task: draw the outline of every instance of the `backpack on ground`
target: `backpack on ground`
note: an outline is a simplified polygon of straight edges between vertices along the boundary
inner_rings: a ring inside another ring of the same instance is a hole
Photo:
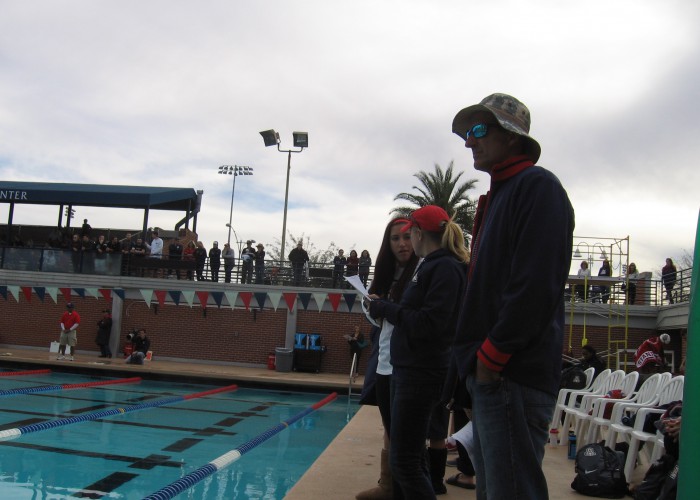
[[[625,456],[623,452],[613,450],[598,443],[584,445],[576,454],[575,467],[576,476],[570,486],[583,495],[606,498],[622,498],[627,492],[627,486],[624,471]]]

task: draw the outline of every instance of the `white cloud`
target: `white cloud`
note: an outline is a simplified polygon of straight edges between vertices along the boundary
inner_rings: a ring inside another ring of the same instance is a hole
[[[698,46],[695,40],[699,6],[680,0],[660,4],[651,0],[576,4],[547,0],[531,2],[396,1],[343,3],[314,0],[292,3],[275,0],[262,3],[161,1],[116,3],[64,0],[41,5],[16,1],[3,6],[0,29],[0,177],[11,180],[182,186],[205,190],[198,228],[205,243],[226,238],[231,185],[215,173],[220,164],[253,165],[256,175],[237,181],[233,224],[239,236],[267,242],[280,238],[287,156],[263,146],[258,131],[274,127],[281,134],[283,148],[291,146],[291,131],[309,131],[310,149],[292,156],[288,229],[296,235],[306,233],[320,248],[332,241],[347,248],[354,244],[375,254],[396,193],[411,190],[415,172],[454,162],[464,179],[479,178],[474,196],[487,191],[489,178],[472,170],[469,153],[449,129],[456,110],[498,90],[522,98],[532,111],[534,135],[543,146],[542,164],[555,172],[568,189],[577,212],[577,233],[616,237],[629,234],[639,269],[660,267],[664,258],[692,248],[697,220],[697,155]],[[83,209],[95,226],[141,226],[141,215],[112,217],[112,213]],[[27,223],[55,214],[22,208],[15,211],[15,219]],[[174,224],[181,214],[153,213],[150,225]],[[6,218],[6,206],[0,206],[0,217]]]

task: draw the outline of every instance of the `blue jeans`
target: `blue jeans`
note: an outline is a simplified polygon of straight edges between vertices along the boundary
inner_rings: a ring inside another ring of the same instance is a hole
[[[494,499],[531,499],[548,500],[548,489],[542,466],[546,443],[548,438],[548,425],[556,403],[556,397],[539,390],[524,386],[505,378],[495,383],[478,383],[473,374],[467,377],[467,390],[471,393],[475,452],[474,463],[477,481],[477,500]]]
[[[431,381],[425,382],[412,380],[408,377],[398,377],[395,371],[391,378],[391,396],[390,463],[394,481],[401,486],[402,498],[419,500],[434,499],[435,495],[426,462],[426,442],[431,414],[442,393],[443,383]],[[395,498],[401,498],[401,495],[395,492]]]

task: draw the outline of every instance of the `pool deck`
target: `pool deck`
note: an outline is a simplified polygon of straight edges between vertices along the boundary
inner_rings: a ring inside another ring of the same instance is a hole
[[[280,372],[263,368],[252,368],[229,365],[196,363],[156,359],[141,366],[125,364],[123,359],[102,360],[93,354],[78,353],[75,361],[58,361],[46,351],[11,347],[0,347],[0,365],[17,369],[51,368],[57,370],[76,371],[100,374],[106,376],[143,375],[150,378],[176,378],[205,383],[221,382],[226,384],[237,383],[247,386],[271,386],[298,390],[333,391],[347,393],[349,382],[347,375],[318,373]],[[285,498],[291,500],[330,499],[354,499],[357,492],[374,486],[378,478],[382,431],[381,422],[377,408],[364,405]],[[547,446],[543,467],[547,478],[551,500],[580,499],[584,497],[570,488],[574,475],[574,462],[567,459],[566,446],[554,447]],[[439,498],[469,499],[476,498],[474,491],[447,485],[448,492]],[[638,467],[632,477],[633,483],[641,481],[646,467]],[[361,376],[353,386],[353,393],[357,394],[361,387]],[[446,477],[457,472],[455,468],[447,467]]]

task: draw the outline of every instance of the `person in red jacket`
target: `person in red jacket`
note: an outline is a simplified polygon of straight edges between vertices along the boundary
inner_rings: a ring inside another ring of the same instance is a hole
[[[66,358],[66,345],[70,346],[70,360],[74,361],[74,351],[77,344],[77,329],[80,323],[80,316],[74,309],[74,304],[69,302],[66,306],[67,310],[63,314],[60,322],[61,332],[59,340],[59,352],[56,360],[62,360]]]

